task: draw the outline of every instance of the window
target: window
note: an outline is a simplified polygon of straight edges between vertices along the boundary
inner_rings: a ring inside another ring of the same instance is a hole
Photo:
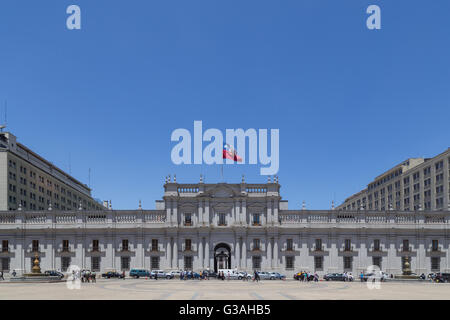
[[[152,239],[152,245],[151,250],[154,251],[158,251],[158,239]],[[160,268],[155,268],[158,269]]]
[[[351,256],[347,257],[347,256],[342,258],[344,258],[344,269],[347,270],[351,270],[352,268],[352,258]]]
[[[321,271],[323,268],[323,256],[315,256],[314,259],[314,263],[315,271]]]
[[[286,246],[287,244],[287,251],[293,251],[293,239],[287,239]]]
[[[95,272],[99,272],[100,270],[100,257],[92,257],[91,260],[91,270]]]
[[[431,257],[431,270],[434,271],[440,271],[440,258],[438,257]]]
[[[378,266],[381,270],[382,266],[381,264],[382,260],[382,257],[372,257],[372,264]]]
[[[127,251],[129,250],[128,243],[128,239],[123,239],[122,242],[122,251]]]
[[[253,225],[259,226],[260,224],[261,226],[260,215],[260,214],[253,214]]]
[[[192,249],[192,244],[191,239],[185,239],[185,251],[191,251]]]
[[[184,222],[185,226],[191,226],[192,224],[191,213],[185,213],[185,220]]]
[[[253,270],[260,270],[261,268],[261,256],[253,256],[252,259],[252,264]]]
[[[315,239],[315,250],[318,251],[322,251],[323,247],[322,249],[322,239]]]
[[[34,252],[38,252],[39,250],[39,240],[32,240],[32,251]]]
[[[410,251],[409,248],[410,250],[409,245],[409,240],[405,240],[407,239],[403,240],[403,244],[402,249],[404,251]]]
[[[375,239],[374,242],[374,249],[372,250],[376,251],[380,251],[380,241],[379,239]]]
[[[294,257],[292,256],[286,256],[286,269],[294,269]]]
[[[9,245],[8,240],[2,240],[2,252],[8,252]]]
[[[61,260],[61,269],[63,272],[67,271],[69,267],[71,262],[71,258],[69,257],[62,257]]]
[[[345,246],[344,250],[347,251],[351,251],[351,239],[345,239]]]
[[[226,218],[225,213],[219,213],[219,226],[226,226]]]
[[[253,250],[260,250],[260,239],[253,239]]]
[[[160,267],[160,257],[156,256],[152,257],[151,258],[151,269],[154,270],[158,270]]]
[[[124,271],[129,270],[130,268],[130,257],[126,257],[122,256],[121,259],[121,270]]]
[[[438,240],[432,240],[432,251],[438,251],[439,249],[439,247]]]
[[[99,240],[93,240],[92,245],[92,250],[95,251],[99,251]]]
[[[187,270],[192,270],[193,268],[192,260],[192,256],[185,256],[184,259],[184,269]]]
[[[61,249],[66,252],[69,251],[69,240],[63,240],[62,245],[63,248]]]
[[[2,258],[1,261],[1,269],[2,267],[1,271],[9,271],[10,269],[10,258]]]

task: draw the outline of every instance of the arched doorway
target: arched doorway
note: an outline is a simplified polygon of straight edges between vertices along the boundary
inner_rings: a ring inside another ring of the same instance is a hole
[[[231,269],[231,249],[229,245],[225,243],[220,243],[215,246],[214,251],[214,271],[218,273],[218,269]]]

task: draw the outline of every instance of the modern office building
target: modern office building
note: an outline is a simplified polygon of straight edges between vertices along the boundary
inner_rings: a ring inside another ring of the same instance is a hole
[[[46,210],[50,209],[61,210],[74,210],[80,208],[84,210],[100,210],[105,209],[103,205],[91,197],[91,191],[89,187],[74,178],[22,144],[18,142],[15,136],[8,132],[0,132],[0,210]]]
[[[444,152],[432,158],[412,158],[406,160],[380,175],[368,184],[367,188],[347,198],[337,209],[344,210],[378,210],[383,211],[393,209],[403,211],[414,211],[421,210],[430,211],[447,209],[450,205],[450,148]]]
[[[164,185],[163,199],[156,202],[156,210],[112,210],[96,211],[90,210],[0,211],[1,268],[6,272],[19,270],[30,271],[34,257],[38,255],[43,270],[55,269],[64,271],[72,265],[99,272],[111,269],[128,271],[132,268],[175,270],[196,270],[230,268],[251,272],[255,270],[278,271],[290,277],[301,269],[322,274],[330,272],[351,272],[355,275],[372,265],[378,265],[384,271],[394,275],[401,274],[411,265],[411,271],[419,274],[433,272],[450,272],[450,211],[444,210],[406,212],[397,210],[385,211],[375,210],[353,211],[325,210],[289,210],[287,201],[281,198],[278,178],[261,184],[248,184],[242,179],[241,183],[231,184],[224,183],[206,184],[201,177],[199,183],[181,184],[168,178]],[[440,169],[433,168],[431,172],[438,174]],[[449,170],[446,161],[445,170]]]

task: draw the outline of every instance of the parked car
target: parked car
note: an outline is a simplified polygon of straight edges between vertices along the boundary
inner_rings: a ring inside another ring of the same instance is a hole
[[[114,271],[110,271],[103,273],[101,276],[104,278],[110,279],[111,278],[124,278],[124,277],[123,273],[121,273]]]
[[[270,274],[270,280],[283,280],[287,277],[286,276],[281,274],[277,272],[272,272],[268,273]]]
[[[182,271],[180,270],[173,270],[175,271],[171,271],[167,274],[169,274],[173,277],[171,278],[180,278],[180,275]]]
[[[378,279],[383,282],[384,281],[386,281],[389,277],[390,276],[386,273],[383,272],[373,273],[374,272],[370,273],[363,274],[363,281],[365,281],[367,282],[370,277],[372,277],[376,279]]]
[[[215,278],[217,277],[217,273],[212,270],[204,270],[203,269],[202,274],[206,274],[204,275]]]
[[[329,273],[323,276],[323,278],[324,280],[329,281],[346,281],[346,278],[344,274],[342,273]]]
[[[54,270],[48,270],[43,273],[50,276],[59,277],[61,279],[65,278],[64,277],[64,274],[58,271]]]
[[[246,279],[250,279],[248,280],[252,279],[252,274],[247,273],[247,274],[244,272],[239,272],[237,273],[238,275],[238,280],[241,280],[245,278],[246,277],[248,278]]]
[[[257,272],[260,278],[260,280],[270,280],[271,276],[269,272],[265,272],[261,271],[262,272]]]
[[[143,269],[131,269],[129,273],[130,277],[138,278],[141,277],[150,277],[151,275],[149,270]]]
[[[169,272],[170,273],[167,273],[162,270],[152,270],[151,275],[152,279],[153,277],[154,279],[157,274],[157,278],[173,279],[174,277],[174,275]]]

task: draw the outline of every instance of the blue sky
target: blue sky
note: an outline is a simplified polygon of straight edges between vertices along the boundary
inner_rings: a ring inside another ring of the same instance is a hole
[[[278,128],[280,132],[280,180],[282,196],[290,201],[289,208],[299,208],[304,199],[309,209],[328,209],[333,198],[338,203],[366,186],[375,176],[408,157],[433,156],[449,148],[450,88],[450,25],[448,21],[450,2],[446,0],[424,1],[335,1],[267,1],[263,0],[227,1],[170,1],[43,0],[39,1],[3,0],[0,5],[0,112],[6,101],[8,126],[20,141],[65,170],[69,170],[69,158],[72,176],[88,184],[89,167],[94,197],[112,200],[113,208],[120,209],[136,209],[140,198],[144,208],[154,208],[154,200],[162,198],[164,177],[176,173],[178,182],[197,182],[201,172],[209,184],[220,181],[220,167],[203,165],[175,165],[171,163],[171,132],[178,127],[193,130],[193,120],[203,120],[203,128]],[[266,182],[267,178],[259,175],[259,165],[234,165],[225,167],[225,182],[240,182],[241,174],[245,173],[247,182]],[[366,9],[371,3],[381,6],[382,29],[373,31],[366,29]],[[70,31],[66,27],[66,8],[71,4],[80,5],[83,29]]]

